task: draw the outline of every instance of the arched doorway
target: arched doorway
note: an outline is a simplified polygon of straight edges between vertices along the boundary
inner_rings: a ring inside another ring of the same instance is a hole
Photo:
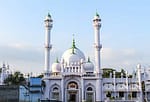
[[[86,90],[86,102],[94,102],[94,98],[95,94],[94,96],[94,91],[92,87],[90,86],[88,86]]]
[[[56,87],[54,87],[52,91],[52,98],[56,100],[59,100],[59,89]]]
[[[67,88],[67,94],[68,92],[67,97],[67,101],[70,102],[79,102],[79,95],[78,84],[76,82],[72,81],[68,83]]]
[[[61,95],[60,86],[56,84],[53,84],[50,89],[50,90],[49,94],[50,100],[60,100],[61,99]]]

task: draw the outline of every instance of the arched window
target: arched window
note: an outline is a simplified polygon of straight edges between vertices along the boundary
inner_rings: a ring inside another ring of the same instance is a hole
[[[88,91],[93,91],[92,87],[88,87],[87,90]]]
[[[53,91],[59,91],[57,87],[55,87],[54,86]]]
[[[88,87],[87,89],[86,96],[86,102],[94,102],[94,98],[93,89],[92,87]]]
[[[76,71],[79,72],[78,69],[78,67],[76,67]]]
[[[57,86],[53,86],[52,89],[51,93],[52,93],[51,99],[59,100],[60,94],[59,86],[55,85]]]
[[[78,89],[78,86],[76,82],[70,82],[68,85],[68,89]]]
[[[69,71],[69,67],[66,67],[67,71],[66,69],[67,73]]]

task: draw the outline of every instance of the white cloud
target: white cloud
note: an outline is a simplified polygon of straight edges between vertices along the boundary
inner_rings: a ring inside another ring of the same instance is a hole
[[[18,44],[13,44],[5,46],[0,46],[0,63],[5,62],[9,63],[10,65],[15,70],[19,70],[25,72],[30,72],[31,70],[34,71],[38,71],[38,70],[41,66],[44,61],[43,62],[44,57],[43,59],[43,53],[45,53],[41,50],[39,50],[39,48],[35,46],[26,45]],[[36,66],[36,70],[35,68]],[[33,68],[34,70],[32,70]]]
[[[136,51],[133,49],[117,49],[107,48],[103,48],[101,52],[103,60],[122,60],[127,59],[133,57],[137,56],[136,55]]]
[[[42,73],[44,70],[44,45],[43,47],[39,46],[33,46],[25,44],[20,44],[14,43],[16,44],[12,44],[5,46],[0,46],[0,63],[2,64],[4,62],[8,63],[13,70],[18,70],[25,73],[33,72],[34,73]],[[55,48],[53,48],[51,52],[51,54],[50,61],[51,59],[51,64],[55,61],[57,57],[59,58],[62,53],[57,49]]]
[[[143,65],[148,64],[147,61],[148,59],[145,57],[149,56],[150,58],[150,55],[147,53],[141,52],[137,50],[132,48],[124,49],[117,49],[107,48],[103,48],[101,52],[101,61],[103,69],[105,67],[109,67],[119,69],[123,68],[128,70],[130,72],[134,69],[135,69],[137,64],[140,63]],[[142,59],[141,57],[142,55]]]

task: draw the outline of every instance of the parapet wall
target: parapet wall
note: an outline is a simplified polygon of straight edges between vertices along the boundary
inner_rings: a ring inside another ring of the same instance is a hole
[[[0,85],[0,102],[19,102],[19,86],[14,86],[8,85],[10,86],[4,85]]]

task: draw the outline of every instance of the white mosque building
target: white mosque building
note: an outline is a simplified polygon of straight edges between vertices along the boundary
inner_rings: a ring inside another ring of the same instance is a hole
[[[12,74],[12,69],[11,71],[8,64],[7,66],[4,62],[2,66],[0,69],[0,85],[5,85],[4,81],[8,76]]]
[[[150,96],[150,79],[149,74],[142,74],[141,69],[141,64],[137,65],[137,70],[133,73],[133,77],[131,78],[128,77],[128,73],[126,73],[126,77],[121,76],[120,78],[116,78],[116,72],[111,73],[109,78],[103,78],[102,76],[103,72],[101,68],[101,63],[100,59],[101,53],[100,53],[102,46],[100,40],[100,35],[101,21],[100,17],[98,13],[97,12],[93,19],[94,34],[95,38],[94,42],[94,46],[93,50],[95,51],[95,55],[94,62],[91,62],[90,58],[86,59],[85,55],[84,54],[75,44],[75,40],[73,39],[72,43],[72,47],[65,51],[62,55],[61,59],[57,59],[50,67],[50,52],[52,47],[51,42],[51,30],[53,26],[53,21],[50,14],[47,15],[45,19],[45,27],[46,31],[45,42],[45,74],[43,80],[45,83],[43,90],[43,94],[42,99],[55,100],[57,100],[63,102],[103,102],[107,100],[107,102],[109,102],[109,100],[119,100],[116,102],[127,102],[127,100],[134,100],[131,102],[143,102],[142,81],[142,80],[146,82],[145,90],[147,90],[146,96]]]

